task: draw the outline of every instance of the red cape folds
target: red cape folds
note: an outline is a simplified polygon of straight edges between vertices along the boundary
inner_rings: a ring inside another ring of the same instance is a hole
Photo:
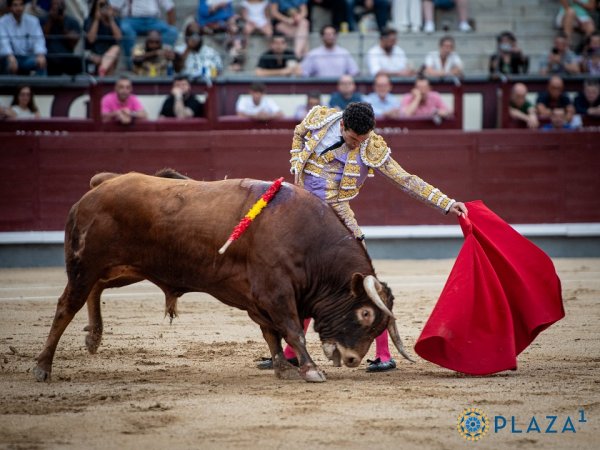
[[[535,338],[539,333],[564,316],[560,281],[550,258],[540,249],[521,235],[479,201],[466,203],[469,218],[459,218],[465,241],[438,301],[415,346],[415,351],[423,358],[441,366],[457,371],[475,375],[484,375],[517,368],[516,358]]]

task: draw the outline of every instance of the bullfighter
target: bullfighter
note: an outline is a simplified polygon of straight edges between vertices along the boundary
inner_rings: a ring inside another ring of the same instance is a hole
[[[374,113],[371,104],[364,102],[356,102],[348,105],[343,112],[323,106],[316,106],[310,110],[302,122],[295,128],[291,152],[291,172],[295,177],[295,183],[328,203],[358,240],[364,241],[364,235],[357,222],[348,202],[357,196],[361,187],[367,178],[373,176],[376,171],[389,179],[403,191],[445,214],[450,212],[459,216],[467,216],[467,207],[462,203],[450,198],[439,190],[418,177],[407,172],[391,157],[391,151],[383,138],[374,132],[375,124]],[[390,353],[388,346],[388,334],[385,330],[376,340],[376,351],[375,360],[369,362],[367,372],[381,372],[396,369],[396,364]],[[292,364],[298,364],[294,352],[288,345],[283,353]],[[272,360],[266,359],[257,365],[261,369],[272,369]],[[304,323],[305,332],[309,325],[310,319],[306,319]]]

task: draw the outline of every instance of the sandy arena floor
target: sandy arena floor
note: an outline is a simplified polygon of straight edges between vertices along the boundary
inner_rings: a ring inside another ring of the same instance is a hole
[[[346,449],[455,449],[466,448],[491,449],[509,448],[528,449],[596,449],[600,435],[600,259],[564,259],[555,261],[562,282],[567,317],[543,333],[519,358],[519,370],[487,377],[469,377],[443,369],[420,359],[413,365],[397,358],[399,370],[382,374],[366,374],[364,363],[357,369],[331,367],[322,354],[316,333],[308,332],[309,351],[326,372],[329,380],[322,384],[277,380],[271,372],[255,370],[256,359],[269,354],[258,327],[243,312],[228,307],[204,294],[187,294],[179,300],[180,317],[171,324],[163,317],[164,299],[159,289],[147,282],[106,292],[103,298],[105,335],[97,355],[89,355],[84,347],[85,306],[64,334],[57,351],[50,385],[36,382],[30,372],[46,338],[60,293],[67,279],[63,269],[0,270],[0,449],[164,449],[168,448],[299,449],[327,448]],[[396,310],[405,344],[410,351],[440,293],[453,261],[374,261],[380,278],[391,285],[397,300]],[[465,408],[479,407],[493,423],[488,434],[477,442],[468,442],[456,431],[457,418]],[[534,416],[541,432],[526,432]],[[505,417],[507,426],[495,432],[493,424]],[[545,433],[552,420],[546,416],[558,416],[550,428],[558,433]],[[516,430],[511,433],[511,416]]]

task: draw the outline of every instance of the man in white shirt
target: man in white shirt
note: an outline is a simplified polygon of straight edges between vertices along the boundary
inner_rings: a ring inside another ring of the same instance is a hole
[[[138,34],[145,35],[149,32],[154,30],[160,33],[164,43],[173,47],[178,35],[178,31],[175,26],[176,18],[174,4],[172,0],[111,0],[111,4],[114,10],[120,14],[120,25],[123,36],[122,43],[123,50],[129,69],[132,69],[131,54],[136,38]],[[166,22],[160,18],[161,12],[161,8],[166,14],[167,20]]]
[[[372,47],[368,52],[366,59],[367,66],[370,74],[374,76],[380,73],[385,73],[391,77],[406,76],[410,76],[414,74],[409,62],[404,51],[397,45],[397,30],[390,28],[386,28],[381,32],[379,44]]]
[[[8,0],[9,13],[0,18],[0,72],[14,74],[29,75],[34,69],[38,75],[46,75],[46,55],[47,51],[43,32],[38,18],[24,12],[24,0]]]
[[[271,99],[265,96],[265,85],[261,83],[252,83],[249,89],[250,96],[240,96],[237,101],[236,106],[236,112],[238,116],[255,120],[270,120],[284,117],[283,113],[279,106]]]
[[[463,63],[458,54],[454,51],[455,47],[455,40],[450,36],[443,36],[439,42],[439,50],[430,52],[426,55],[425,64],[425,69],[424,74],[429,77],[443,77],[448,76],[463,77]]]

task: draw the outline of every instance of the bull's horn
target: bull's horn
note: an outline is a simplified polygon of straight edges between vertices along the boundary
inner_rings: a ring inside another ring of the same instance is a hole
[[[396,348],[401,355],[406,359],[414,363],[415,362],[406,352],[402,343],[396,324],[396,320],[390,320],[388,324],[388,332]]]
[[[372,275],[368,275],[364,277],[363,284],[365,290],[370,299],[386,314],[395,320],[393,313],[392,313],[384,303],[377,291],[376,285],[380,282]]]

